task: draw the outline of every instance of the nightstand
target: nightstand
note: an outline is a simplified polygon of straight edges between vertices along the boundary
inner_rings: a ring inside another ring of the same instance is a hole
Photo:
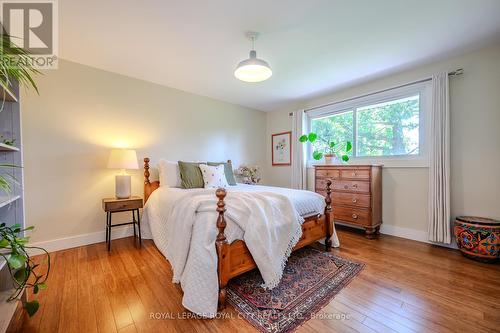
[[[139,209],[143,207],[143,198],[136,196],[131,196],[130,198],[126,199],[106,198],[102,200],[102,204],[103,208],[106,213],[106,240],[108,251],[110,251],[111,243],[111,231],[112,227],[114,227],[132,224],[134,229],[134,240],[136,236],[136,224],[138,231],[139,244],[142,245],[140,225],[140,214]],[[132,214],[132,221],[123,223],[116,224],[112,225],[112,214],[120,212],[126,212],[131,210]]]

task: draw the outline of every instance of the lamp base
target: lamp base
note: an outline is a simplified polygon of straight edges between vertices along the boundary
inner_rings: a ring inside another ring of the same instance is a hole
[[[115,195],[117,199],[126,199],[130,198],[131,194],[131,176],[129,175],[116,175],[115,178]]]

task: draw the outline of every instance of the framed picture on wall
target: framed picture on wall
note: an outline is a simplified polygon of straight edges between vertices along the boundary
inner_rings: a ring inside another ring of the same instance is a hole
[[[291,147],[291,132],[284,132],[282,133],[272,134],[272,138],[271,142],[272,146],[272,166],[280,166],[291,165],[292,148]]]

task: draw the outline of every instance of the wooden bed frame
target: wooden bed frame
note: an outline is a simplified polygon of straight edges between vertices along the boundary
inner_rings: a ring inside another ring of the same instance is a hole
[[[230,279],[256,268],[257,267],[244,241],[237,240],[229,244],[224,233],[226,225],[224,214],[226,210],[224,199],[226,195],[225,189],[220,188],[215,191],[216,198],[218,198],[216,210],[218,214],[216,226],[219,230],[215,243],[218,259],[218,278],[219,282],[218,303],[219,310],[224,309],[226,302],[226,287]],[[302,225],[302,236],[294,248],[294,251],[324,238],[325,238],[325,250],[330,251],[332,243],[331,239],[333,232],[333,220],[331,204],[331,180],[326,181],[325,209],[324,214],[319,214],[307,217]],[[160,185],[159,181],[150,181],[149,162],[150,158],[144,158],[144,174],[145,178],[144,187],[144,200],[146,202],[152,192],[156,190]]]

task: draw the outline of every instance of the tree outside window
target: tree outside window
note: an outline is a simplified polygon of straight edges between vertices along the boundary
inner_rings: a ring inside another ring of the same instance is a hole
[[[335,113],[324,117],[311,119],[311,131],[317,133],[319,138],[324,138],[324,141],[317,141],[312,144],[313,150],[324,150],[328,140],[338,142],[354,141],[355,149],[349,154],[360,157],[418,155],[419,152],[420,94],[410,96],[386,102],[369,105]]]

